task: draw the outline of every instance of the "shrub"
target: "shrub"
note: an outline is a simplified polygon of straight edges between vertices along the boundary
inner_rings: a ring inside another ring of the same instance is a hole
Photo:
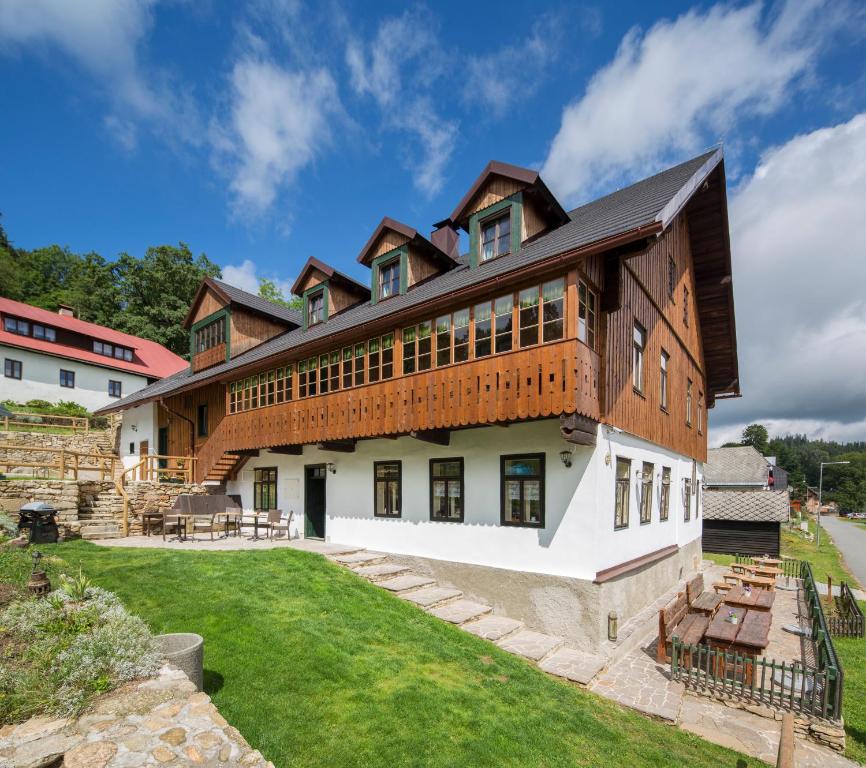
[[[93,586],[83,586],[83,578],[69,581],[75,585],[77,594],[72,595],[63,589],[57,590],[42,600],[25,599],[14,602],[0,614],[0,637],[4,650],[0,665],[0,722],[13,722],[40,714],[70,716],[80,713],[95,696],[132,679],[153,675],[160,665],[161,655],[158,645],[143,622],[128,613],[114,594]]]

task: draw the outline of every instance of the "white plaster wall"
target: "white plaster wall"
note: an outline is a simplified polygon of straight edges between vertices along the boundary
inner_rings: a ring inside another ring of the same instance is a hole
[[[120,399],[108,396],[108,380],[121,381],[123,397],[144,388],[148,382],[145,377],[72,360],[38,353],[18,348],[0,345],[0,358],[10,358],[22,362],[22,380],[6,378],[0,369],[0,400],[8,399],[18,402],[40,399],[55,403],[62,400],[76,402],[92,412]],[[75,372],[75,388],[60,388],[60,369],[69,370]]]
[[[682,545],[701,536],[701,524],[694,516],[688,525],[683,520],[681,478],[691,475],[691,461],[636,438],[600,428],[598,444],[593,448],[568,445],[560,436],[558,419],[501,427],[486,427],[452,432],[450,446],[438,446],[412,439],[358,441],[355,453],[326,452],[306,445],[303,456],[287,456],[264,451],[246,464],[238,480],[227,484],[229,493],[240,493],[245,507],[252,507],[254,467],[278,467],[278,508],[294,510],[296,531],[303,537],[304,465],[333,462],[338,470],[326,478],[326,536],[329,541],[390,552],[525,571],[590,579],[599,571],[673,544]],[[545,525],[543,529],[500,526],[500,456],[504,454],[542,452],[546,454]],[[639,525],[637,480],[633,478],[629,528],[614,532],[614,467],[617,454],[633,459],[633,473],[643,460],[654,461],[659,477],[662,463],[673,468],[670,520],[659,522],[657,481],[651,523]],[[463,523],[432,522],[429,518],[429,458],[464,457],[465,519]],[[402,463],[402,516],[399,520],[373,517],[373,461],[400,459]],[[559,457],[560,450],[575,448],[572,468],[565,468]],[[604,461],[610,451],[611,463]]]
[[[148,440],[148,454],[157,454],[157,407],[155,403],[149,403],[122,411],[122,418],[120,440],[120,453],[125,470],[140,462],[140,442]]]

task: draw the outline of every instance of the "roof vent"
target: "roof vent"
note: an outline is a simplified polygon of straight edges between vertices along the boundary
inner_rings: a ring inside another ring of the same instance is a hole
[[[69,317],[75,317],[74,309],[72,306],[64,304],[58,304],[58,314],[62,316]]]
[[[434,225],[436,228],[431,234],[431,242],[440,250],[455,260],[459,260],[459,236],[450,219],[446,219]]]

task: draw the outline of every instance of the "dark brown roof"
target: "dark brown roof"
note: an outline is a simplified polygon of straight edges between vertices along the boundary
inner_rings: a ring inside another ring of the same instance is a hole
[[[739,491],[706,490],[703,495],[703,517],[708,520],[731,520],[753,522],[787,522],[789,518],[790,499],[787,491],[771,491],[765,490]]]
[[[448,269],[452,268],[459,263],[453,259],[424,237],[413,228],[389,217],[384,217],[362,249],[357,258],[359,263],[369,266],[373,260],[371,251],[379,238],[386,230],[391,230],[404,236],[418,248],[426,253],[430,258]]]
[[[466,210],[476,195],[488,182],[492,176],[498,176],[510,179],[527,185],[538,199],[541,204],[541,208],[547,212],[548,218],[559,223],[567,223],[568,215],[544,183],[537,171],[528,169],[498,161],[490,161],[457,205],[450,217],[450,221],[463,229],[467,229],[468,218]]]
[[[198,289],[184,323],[184,327],[189,328],[192,324],[192,319],[200,301],[206,292],[210,290],[220,297],[225,303],[239,306],[292,327],[299,327],[302,323],[302,316],[298,311],[280,305],[224,282],[218,279],[209,277],[204,279]]]
[[[341,285],[362,298],[369,299],[371,293],[370,288],[328,265],[311,255],[303,267],[291,289],[294,294],[299,294],[309,272],[316,270],[322,272],[329,280]]]
[[[713,150],[571,211],[568,223],[524,245],[514,253],[482,264],[472,269],[465,263],[414,287],[406,293],[375,304],[361,303],[305,330],[301,328],[284,333],[226,362],[194,374],[188,369],[137,392],[103,410],[107,412],[133,406],[141,402],[172,394],[203,382],[225,376],[242,367],[291,353],[294,349],[344,333],[355,332],[359,327],[382,321],[393,316],[404,316],[412,310],[472,287],[491,283],[497,279],[555,259],[558,255],[576,253],[620,237],[638,239],[659,231],[669,205],[683,188],[696,188],[721,164],[722,150]]]

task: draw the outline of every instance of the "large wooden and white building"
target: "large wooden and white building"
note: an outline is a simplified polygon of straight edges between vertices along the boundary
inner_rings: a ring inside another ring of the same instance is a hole
[[[197,476],[241,495],[245,507],[293,509],[298,535],[427,559],[463,570],[464,578],[500,586],[503,604],[553,600],[592,636],[604,634],[609,610],[624,620],[698,564],[701,556],[701,478],[707,450],[707,412],[719,398],[739,395],[724,161],[718,149],[569,212],[564,210],[536,172],[492,161],[429,239],[408,225],[384,217],[356,257],[370,277],[362,283],[313,258],[307,261],[293,288],[305,300],[302,313],[288,311],[215,280],[204,280],[187,319],[193,354],[189,368],[112,405],[168,455],[195,456]],[[459,230],[468,233],[469,253],[459,253]]]

